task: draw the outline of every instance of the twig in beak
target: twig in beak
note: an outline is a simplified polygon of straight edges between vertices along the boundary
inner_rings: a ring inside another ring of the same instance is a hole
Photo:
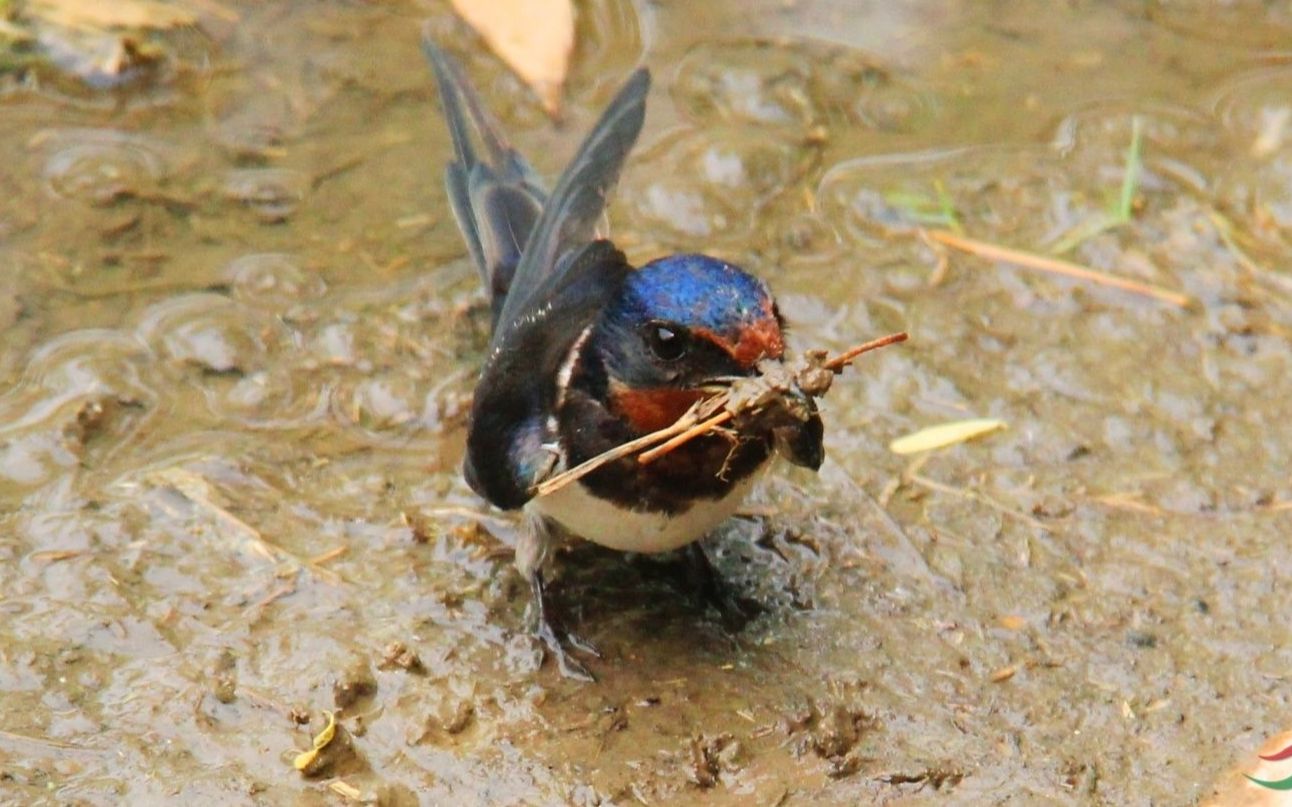
[[[666,442],[642,453],[638,458],[639,463],[645,465],[666,454],[695,438],[703,435],[733,418],[736,414],[730,410],[726,410],[710,418],[695,425],[683,432],[673,437]]]
[[[756,399],[744,398],[733,401],[731,387],[724,387],[716,394],[694,405],[670,426],[635,439],[596,456],[574,467],[553,476],[537,485],[534,490],[536,496],[548,495],[592,472],[606,464],[639,452],[638,462],[644,465],[652,462],[683,445],[718,428],[746,410],[759,408],[748,403]],[[854,346],[835,357],[819,363],[805,359],[802,372],[816,367],[837,374],[864,353],[907,340],[908,333],[899,332]],[[811,389],[800,389],[807,396],[822,395],[829,384],[815,392]]]
[[[906,341],[910,336],[905,332],[898,332],[869,341],[853,347],[824,363],[823,367],[837,373],[850,364],[862,354],[893,344]]]

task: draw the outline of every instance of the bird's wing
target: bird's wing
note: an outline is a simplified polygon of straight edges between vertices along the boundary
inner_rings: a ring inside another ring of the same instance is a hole
[[[555,436],[548,433],[547,419],[555,409],[559,371],[578,339],[614,297],[630,269],[622,253],[607,241],[593,240],[595,228],[643,124],[650,77],[645,68],[636,71],[612,100],[561,176],[550,198],[546,198],[527,162],[508,143],[454,62],[424,35],[423,47],[435,73],[456,155],[445,173],[448,195],[459,226],[493,300],[494,327],[489,355],[476,388],[467,443],[466,472],[471,487],[495,505],[510,509],[524,505],[551,457],[542,445]]]
[[[454,146],[454,160],[447,165],[445,183],[453,213],[491,299],[495,327],[525,245],[539,219],[546,197],[534,172],[521,154],[509,145],[496,119],[487,111],[455,62],[425,35],[421,44],[436,77],[445,117]]]
[[[501,344],[493,346],[481,374],[472,403],[471,424],[467,440],[466,477],[473,489],[498,507],[515,510],[527,501],[554,457],[544,445],[556,437],[549,430],[548,416],[556,410],[560,372],[582,334],[593,325],[603,308],[617,295],[627,274],[632,271],[622,253],[607,241],[597,240],[566,253],[556,270],[546,276],[535,291],[546,303],[529,310],[507,330]]]
[[[642,128],[650,79],[648,71],[643,68],[634,72],[612,101],[561,176],[551,196],[545,203],[524,247],[498,320],[493,343],[494,347],[509,339],[508,332],[535,310],[547,304],[541,290],[550,287],[551,276],[575,264],[562,257],[592,240],[596,224],[604,211],[608,197],[617,182],[624,163]]]

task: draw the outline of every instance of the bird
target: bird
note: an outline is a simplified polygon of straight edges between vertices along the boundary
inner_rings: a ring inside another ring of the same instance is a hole
[[[698,437],[646,466],[630,456],[618,459],[557,490],[539,495],[540,482],[617,446],[672,424],[698,401],[785,358],[785,322],[767,284],[734,264],[701,253],[669,254],[635,267],[597,228],[624,165],[642,129],[651,76],[645,67],[633,71],[607,106],[549,193],[529,162],[511,144],[454,59],[425,34],[421,43],[434,75],[453,148],[444,179],[449,204],[490,302],[491,338],[470,406],[463,471],[468,485],[492,506],[523,513],[514,562],[532,590],[533,633],[567,678],[595,680],[574,650],[598,656],[595,648],[567,629],[551,600],[543,571],[555,539],[568,534],[623,552],[658,553],[685,548],[703,593],[731,605],[700,541],[737,510],[759,472],[779,454],[797,465],[818,470],[824,458],[822,421],[810,397],[806,419]]]

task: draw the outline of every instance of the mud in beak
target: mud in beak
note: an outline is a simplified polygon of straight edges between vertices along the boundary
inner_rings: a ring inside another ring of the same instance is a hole
[[[818,471],[825,458],[823,439],[823,424],[818,412],[815,401],[809,396],[799,393],[793,397],[801,399],[795,403],[802,408],[799,414],[806,415],[804,419],[775,427],[773,433],[776,450],[793,464]]]

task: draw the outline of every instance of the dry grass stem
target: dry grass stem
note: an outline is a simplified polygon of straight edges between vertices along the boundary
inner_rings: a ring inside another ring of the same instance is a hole
[[[285,566],[293,572],[304,569],[321,579],[334,585],[342,582],[336,573],[303,561],[284,548],[270,542],[256,529],[225,508],[217,488],[201,475],[180,467],[172,467],[153,472],[148,480],[154,485],[169,487],[189,502],[194,508],[217,526],[216,536],[234,538],[247,553]]]
[[[834,372],[838,372],[858,358],[862,354],[890,345],[906,341],[910,336],[905,332],[897,332],[854,346],[824,363],[823,367]]]
[[[972,489],[961,488],[939,482],[919,474],[912,474],[907,477],[908,481],[934,491],[976,501],[998,511],[1004,515],[1010,517],[1041,531],[1048,531],[1052,528],[1037,519],[1021,511],[1000,502],[987,495]]]
[[[735,415],[733,411],[727,410],[695,425],[658,446],[642,453],[637,460],[642,464],[648,464],[695,438],[703,435],[732,419]]]
[[[309,565],[315,566],[327,563],[340,557],[348,552],[348,545],[339,545],[332,549],[315,556],[308,560]]]
[[[724,390],[692,406],[670,426],[635,439],[553,476],[535,487],[535,496],[550,494],[594,471],[606,464],[640,452],[639,462],[645,464],[653,461],[695,438],[707,434],[741,414],[756,409],[764,403],[761,397],[733,399],[730,390]],[[823,361],[819,358],[822,352],[807,352],[800,373],[818,369],[837,374],[863,354],[908,339],[908,333],[898,332],[857,345],[832,358]],[[823,394],[829,384],[824,384],[818,393],[815,387],[802,391],[809,395]]]
[[[24,745],[50,749],[85,751],[95,753],[102,753],[95,749],[91,749],[46,737],[41,737],[22,734],[5,730],[0,730],[0,741],[7,741],[20,747]]]
[[[1093,497],[1092,501],[1114,509],[1131,511],[1158,517],[1169,515],[1167,511],[1138,499],[1132,494],[1109,494]]]
[[[949,247],[989,260],[1004,262],[1022,268],[1070,277],[1152,298],[1181,307],[1188,307],[1192,299],[1183,293],[1101,272],[1068,261],[1006,247],[961,236],[945,230],[927,231],[930,238]]]
[[[590,459],[574,467],[556,475],[539,484],[535,490],[535,495],[540,496],[549,494],[582,477],[608,463],[648,448],[688,430],[699,422],[698,412],[701,405],[697,404],[672,425],[662,430],[650,433]]]

